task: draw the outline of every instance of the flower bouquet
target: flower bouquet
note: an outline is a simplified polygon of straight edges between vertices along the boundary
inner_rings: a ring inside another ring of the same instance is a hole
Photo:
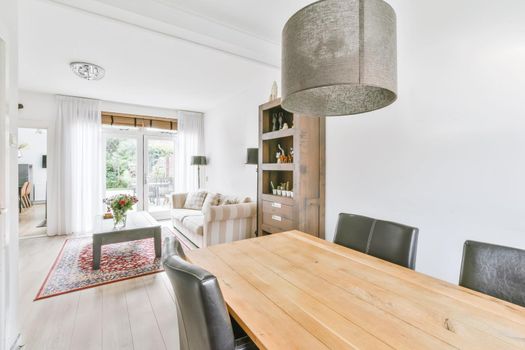
[[[114,227],[118,229],[125,227],[126,223],[127,213],[138,201],[137,197],[135,196],[124,194],[120,194],[109,198],[105,198],[104,202],[107,206],[111,208],[113,215]]]

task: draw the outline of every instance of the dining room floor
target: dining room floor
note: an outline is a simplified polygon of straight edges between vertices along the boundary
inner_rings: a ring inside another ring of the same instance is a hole
[[[19,251],[19,323],[21,331],[20,344],[24,345],[23,349],[53,350],[68,349],[179,349],[176,309],[172,288],[164,272],[83,290],[37,301],[33,300],[65,241],[65,237],[40,237],[20,240]]]
[[[46,235],[47,230],[46,226],[40,227],[44,220],[46,216],[45,211],[45,204],[35,204],[30,207],[22,209],[21,213],[19,215],[19,237],[23,238]]]

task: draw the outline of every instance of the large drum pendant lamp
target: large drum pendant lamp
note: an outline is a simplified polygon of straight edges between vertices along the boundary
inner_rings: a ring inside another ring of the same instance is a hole
[[[327,116],[354,115],[386,107],[397,99],[397,71],[396,16],[392,7],[382,0],[321,0],[310,5],[299,11],[289,19],[283,30],[282,55],[282,107],[291,112],[310,115]]]

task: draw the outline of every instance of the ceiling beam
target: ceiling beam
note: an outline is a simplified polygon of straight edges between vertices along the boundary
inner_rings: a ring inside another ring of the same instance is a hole
[[[117,21],[184,41],[248,60],[263,66],[280,69],[280,45],[232,27],[223,25],[200,16],[180,10],[161,1],[135,1],[107,0],[103,1],[89,0],[48,0],[55,3],[109,19]]]

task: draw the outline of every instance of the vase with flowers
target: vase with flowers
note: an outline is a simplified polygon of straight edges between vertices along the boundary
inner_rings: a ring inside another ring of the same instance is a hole
[[[123,194],[119,194],[110,198],[106,198],[104,201],[105,204],[110,207],[113,215],[114,224],[114,228],[119,229],[125,227],[127,217],[127,213],[138,201],[137,197],[132,195]]]

